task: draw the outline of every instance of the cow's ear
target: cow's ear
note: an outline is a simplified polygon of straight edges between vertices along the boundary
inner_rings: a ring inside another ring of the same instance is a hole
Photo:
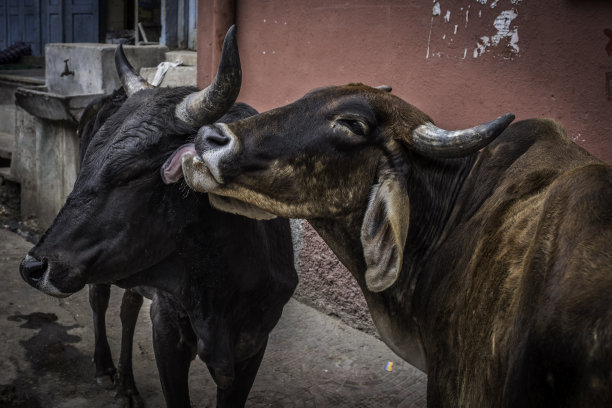
[[[367,269],[365,276],[367,288],[374,292],[380,292],[390,287],[397,279],[401,271],[403,259],[403,253],[409,226],[409,196],[393,174],[388,176],[375,185],[365,214],[361,230],[361,238]]]

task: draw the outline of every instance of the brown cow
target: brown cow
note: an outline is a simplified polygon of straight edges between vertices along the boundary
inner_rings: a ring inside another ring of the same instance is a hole
[[[522,121],[505,128],[514,116],[506,115],[484,125],[461,131],[444,131],[434,126],[428,116],[390,93],[358,84],[318,89],[291,104],[232,124],[217,124],[201,128],[195,141],[195,150],[182,155],[183,171],[190,187],[235,198],[282,217],[307,218],[359,283],[381,337],[398,355],[428,373],[428,404],[432,406],[492,407],[555,406],[612,406],[612,169],[572,142],[558,124],[541,118]]]

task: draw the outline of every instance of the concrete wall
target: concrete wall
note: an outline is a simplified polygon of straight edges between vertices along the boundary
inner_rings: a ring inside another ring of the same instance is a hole
[[[31,115],[21,108],[16,109],[16,128],[15,149],[11,163],[11,173],[17,177],[21,185],[21,213],[22,219],[36,218],[39,226],[43,228],[49,227],[73,187],[78,169],[79,138],[75,135],[76,126],[68,122],[52,121],[38,118]]]
[[[206,86],[214,74],[221,38],[219,33],[229,21],[236,21],[243,72],[243,84],[239,99],[262,111],[294,101],[313,88],[326,85],[361,82],[371,85],[391,84],[394,93],[429,114],[443,128],[464,128],[486,121],[506,112],[514,112],[519,120],[532,117],[553,117],[565,126],[570,137],[600,158],[612,163],[612,103],[607,93],[612,85],[605,79],[612,76],[612,39],[604,34],[604,29],[612,29],[612,1],[550,0],[533,1],[521,0],[306,0],[298,2],[287,0],[237,1],[199,0],[198,85]],[[368,326],[367,318],[362,319],[364,303],[351,278],[308,225],[299,224],[302,229],[299,260],[301,279],[298,295],[320,308],[337,315],[355,326]]]
[[[46,85],[49,92],[64,95],[111,93],[121,85],[115,68],[114,57],[117,44],[79,43],[46,44]],[[124,52],[129,62],[137,71],[144,67],[153,67],[165,59],[165,54],[168,50],[167,46],[159,45],[152,46],[124,46]],[[66,64],[64,60],[68,60],[68,71],[72,74],[66,75]]]

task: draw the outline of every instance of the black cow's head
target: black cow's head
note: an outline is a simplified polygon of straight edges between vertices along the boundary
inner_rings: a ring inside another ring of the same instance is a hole
[[[184,159],[182,168],[187,182],[194,189],[231,197],[259,207],[267,212],[289,218],[330,219],[356,214],[361,223],[361,240],[364,256],[368,269],[365,276],[367,287],[374,292],[389,288],[399,274],[409,225],[410,199],[407,190],[410,178],[414,176],[413,163],[424,158],[449,158],[466,156],[479,150],[499,134],[514,118],[509,114],[482,125],[459,131],[446,131],[436,127],[427,115],[386,91],[358,84],[342,86],[317,89],[292,104],[234,123],[208,125],[199,130],[195,143],[197,154]]]
[[[119,93],[115,94],[96,112],[96,102],[86,111],[83,124],[78,128],[83,142],[81,149],[81,168],[72,192],[50,228],[22,262],[20,268],[23,279],[36,288],[53,296],[67,296],[79,290],[87,283],[107,283],[124,278],[157,263],[175,249],[174,237],[186,222],[181,206],[185,192],[177,188],[168,188],[161,180],[159,168],[170,154],[194,135],[199,127],[219,119],[233,104],[239,92],[241,80],[241,71],[234,26],[226,36],[218,73],[211,85],[201,92],[189,86],[171,89],[153,88],[134,71],[127,61],[120,45],[116,53],[115,60],[127,99]]]

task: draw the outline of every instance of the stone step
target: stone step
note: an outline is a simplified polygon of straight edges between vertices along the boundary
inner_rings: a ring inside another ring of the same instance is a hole
[[[165,55],[166,61],[172,62],[176,62],[178,59],[182,62],[184,66],[197,66],[197,52],[193,51],[183,50],[177,50],[175,51],[166,52]]]
[[[7,159],[11,159],[14,148],[15,138],[13,134],[4,132],[0,132],[0,158]]]
[[[7,180],[15,183],[19,183],[19,182],[16,177],[12,175],[10,167],[0,167],[0,184],[5,180]]]
[[[16,106],[13,104],[8,104],[6,105],[0,105],[0,132],[15,134],[15,124]]]
[[[43,67],[45,66],[45,57],[43,56],[36,56],[31,55],[27,56],[21,56],[18,63],[32,66]]]
[[[169,68],[164,77],[164,78],[159,86],[164,87],[191,86],[197,86],[197,74],[195,66],[179,66],[175,67]],[[149,67],[147,68],[141,68],[140,75],[150,83],[153,81],[158,67]]]

